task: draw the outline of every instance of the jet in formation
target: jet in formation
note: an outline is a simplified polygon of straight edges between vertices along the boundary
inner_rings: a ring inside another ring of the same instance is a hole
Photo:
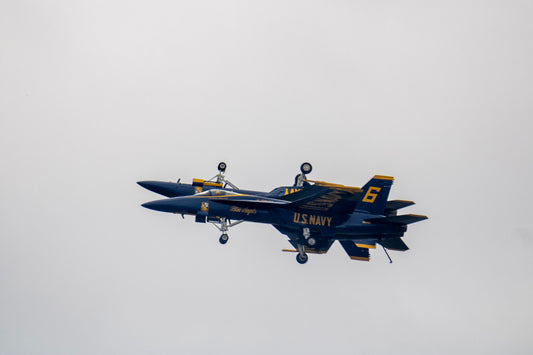
[[[326,182],[307,179],[307,174],[311,173],[312,167],[310,163],[303,163],[293,185],[278,187],[269,192],[240,189],[225,178],[226,163],[222,162],[218,166],[219,173],[209,180],[193,179],[192,184],[178,182],[148,181],[139,181],[139,185],[166,198],[145,203],[141,206],[157,211],[195,216],[195,221],[201,223],[213,223],[222,233],[219,239],[220,244],[226,244],[229,238],[228,229],[242,222],[253,222],[273,225],[277,230],[288,237],[293,249],[283,249],[283,251],[296,253],[296,261],[301,264],[308,262],[308,254],[326,254],[334,242],[338,241],[351,259],[366,261],[370,260],[369,249],[375,249],[379,244],[392,262],[387,250],[405,251],[409,249],[402,239],[407,229],[407,225],[427,219],[425,215],[409,214],[398,215],[397,210],[413,205],[415,202],[404,200],[387,200],[393,181],[393,176],[376,175],[361,188]]]

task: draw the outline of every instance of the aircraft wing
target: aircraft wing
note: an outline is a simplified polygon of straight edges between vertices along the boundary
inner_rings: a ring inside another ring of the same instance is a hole
[[[291,201],[291,207],[329,215],[351,213],[362,196],[362,190],[359,188],[317,181],[313,181],[315,185],[310,185],[303,188],[299,191],[279,198],[286,201]]]
[[[290,204],[290,202],[281,200],[263,197],[257,198],[259,197],[245,196],[241,198],[237,198],[233,196],[229,198],[219,197],[211,198],[211,201],[228,205],[248,208],[261,209],[269,209],[279,207]]]
[[[322,214],[329,215],[349,213],[354,209],[361,196],[361,189],[357,188],[346,187],[342,185],[332,184],[322,182],[318,182],[313,185],[309,185],[296,192],[285,195],[279,198],[272,198],[249,195],[233,195],[215,196],[211,198],[212,201],[233,206],[261,209],[269,209],[277,207],[283,207],[291,209],[307,210],[311,212],[318,212]]]

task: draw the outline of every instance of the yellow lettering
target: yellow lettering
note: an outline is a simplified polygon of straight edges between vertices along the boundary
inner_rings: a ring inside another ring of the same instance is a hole
[[[326,222],[328,227],[331,227],[332,219],[332,217],[314,215],[312,214],[302,214],[294,212],[293,221],[295,223],[314,225],[322,226],[326,226]]]
[[[362,201],[364,202],[373,203],[377,197],[379,192],[380,192],[381,188],[377,187],[370,187],[367,192]]]

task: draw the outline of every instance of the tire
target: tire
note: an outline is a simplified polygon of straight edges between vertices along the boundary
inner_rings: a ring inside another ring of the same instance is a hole
[[[305,162],[301,165],[300,169],[303,174],[307,174],[311,173],[312,169],[312,165],[310,163],[306,162]]]
[[[218,170],[222,172],[226,172],[225,171],[227,167],[227,164],[224,162],[220,162],[218,165]]]
[[[225,244],[228,242],[229,238],[230,237],[226,234],[222,234],[220,238],[219,239],[219,243],[224,245]]]
[[[301,255],[299,252],[296,257],[297,262],[300,264],[305,264],[308,260],[308,255],[306,254]]]

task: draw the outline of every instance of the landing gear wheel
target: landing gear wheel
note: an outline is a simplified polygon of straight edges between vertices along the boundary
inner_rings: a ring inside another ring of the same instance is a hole
[[[308,260],[308,255],[304,253],[305,254],[300,254],[298,253],[296,257],[297,262],[300,264],[305,264]]]
[[[309,237],[306,242],[308,246],[313,247],[317,244],[317,240],[313,237]]]
[[[312,165],[310,163],[306,162],[305,162],[301,165],[300,169],[303,174],[307,174],[311,173],[312,169]]]
[[[226,163],[224,162],[220,162],[218,165],[218,170],[221,172],[225,172],[225,171],[227,167]]]
[[[220,238],[219,239],[220,244],[226,244],[228,242],[229,238],[230,237],[226,234],[222,234]]]

